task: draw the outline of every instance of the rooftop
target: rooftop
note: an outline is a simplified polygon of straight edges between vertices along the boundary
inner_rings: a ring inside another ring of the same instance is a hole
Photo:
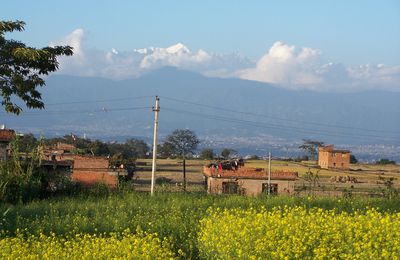
[[[10,142],[15,136],[15,131],[10,129],[0,129],[0,142]]]

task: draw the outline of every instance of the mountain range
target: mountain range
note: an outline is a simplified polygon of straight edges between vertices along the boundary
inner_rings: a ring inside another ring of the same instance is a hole
[[[127,137],[138,137],[151,141],[154,116],[152,109],[156,95],[160,97],[159,130],[161,139],[174,130],[180,128],[188,128],[195,131],[202,140],[204,146],[216,147],[251,148],[258,149],[269,146],[297,144],[303,139],[311,139],[342,145],[371,145],[400,146],[400,92],[370,91],[342,93],[290,90],[276,85],[240,79],[206,77],[196,73],[169,67],[165,67],[150,72],[138,78],[116,81],[102,78],[55,75],[46,78],[46,86],[41,89],[46,106],[45,110],[29,110],[18,116],[1,114],[0,122],[20,131],[53,136],[72,133],[107,140],[120,140]]]

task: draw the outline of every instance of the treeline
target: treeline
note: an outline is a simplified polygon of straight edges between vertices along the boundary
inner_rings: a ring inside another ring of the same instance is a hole
[[[72,135],[66,135],[62,137],[50,138],[43,138],[43,141],[46,146],[54,146],[59,142],[73,145],[77,148],[71,152],[78,154],[90,154],[96,156],[108,156],[112,157],[118,156],[127,159],[145,158],[149,156],[149,146],[142,140],[131,138],[122,143],[112,142],[104,142],[98,139],[94,140],[86,138],[82,138]],[[23,152],[29,151],[38,145],[40,140],[36,138],[33,134],[24,134],[19,140],[20,151]]]

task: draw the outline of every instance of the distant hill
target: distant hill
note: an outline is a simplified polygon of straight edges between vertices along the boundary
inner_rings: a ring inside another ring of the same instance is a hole
[[[50,135],[61,135],[68,133],[85,134],[90,138],[117,139],[123,137],[138,136],[151,140],[154,115],[150,108],[154,105],[154,96],[159,94],[161,107],[160,118],[160,135],[164,136],[176,128],[190,128],[203,138],[206,144],[227,143],[256,146],[266,139],[270,142],[291,142],[305,138],[315,139],[333,143],[348,144],[400,144],[400,93],[373,91],[354,93],[331,93],[304,91],[295,91],[268,84],[238,79],[209,78],[198,74],[167,67],[147,74],[139,78],[120,81],[116,81],[100,78],[91,78],[55,75],[47,78],[47,86],[42,89],[47,110],[39,111],[28,111],[19,117],[1,114],[1,120],[9,126],[26,132],[43,133]],[[99,100],[119,99],[111,101],[99,102]],[[141,107],[149,107],[145,109],[135,109]]]

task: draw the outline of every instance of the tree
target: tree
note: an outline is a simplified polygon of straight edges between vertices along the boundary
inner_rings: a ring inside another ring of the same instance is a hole
[[[355,164],[359,162],[358,161],[354,155],[352,153],[350,156],[350,162],[351,164]]]
[[[390,160],[386,158],[383,158],[376,162],[377,165],[386,165],[391,164],[395,165],[397,163],[393,160]]]
[[[221,152],[221,156],[226,159],[230,159],[229,158],[232,154],[236,153],[236,151],[232,149],[224,148]]]
[[[200,154],[200,158],[204,159],[205,160],[210,160],[214,159],[215,154],[213,150],[214,149],[206,148],[202,150]]]
[[[196,135],[193,131],[186,129],[178,129],[174,131],[173,130],[172,134],[168,135],[165,141],[162,146],[168,148],[170,155],[184,158],[189,155],[193,154],[194,152],[197,148],[197,146],[200,142]]]
[[[311,156],[309,157],[315,160],[317,159],[318,149],[319,147],[323,146],[324,143],[320,141],[315,141],[307,139],[303,139],[304,143],[303,144],[299,146],[299,149],[303,150]]]
[[[41,94],[36,88],[45,85],[45,81],[41,77],[57,70],[59,65],[56,57],[64,55],[69,56],[73,54],[72,47],[68,46],[62,46],[46,47],[39,49],[27,46],[23,43],[18,41],[5,39],[5,32],[23,31],[25,23],[22,21],[0,21],[0,95],[2,99],[1,103],[7,113],[21,114],[22,108],[14,100],[21,99],[27,108],[36,108],[40,109],[44,108],[44,104],[41,99]]]

